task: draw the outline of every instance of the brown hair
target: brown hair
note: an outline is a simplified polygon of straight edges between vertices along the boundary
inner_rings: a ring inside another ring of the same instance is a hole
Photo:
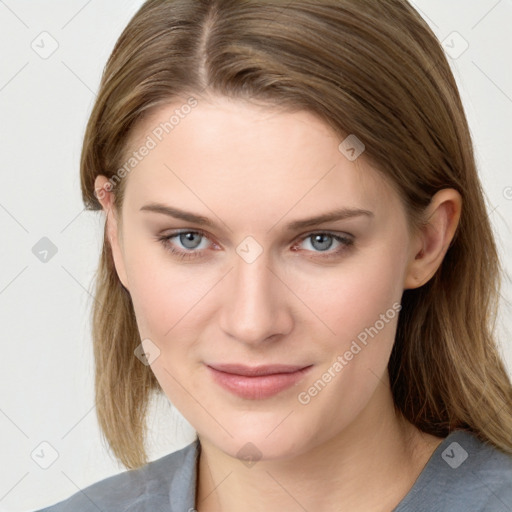
[[[93,184],[97,174],[104,174],[113,184],[115,207],[121,209],[125,179],[119,179],[135,125],[153,110],[178,98],[201,97],[202,91],[290,110],[306,110],[317,115],[342,136],[354,133],[366,146],[365,156],[393,185],[407,210],[410,226],[416,230],[433,195],[442,188],[455,188],[464,201],[459,225],[441,266],[433,277],[421,287],[404,291],[395,343],[388,366],[396,410],[424,432],[444,437],[454,429],[466,429],[498,448],[512,455],[512,386],[494,340],[499,299],[501,267],[475,163],[470,132],[454,78],[440,43],[420,15],[404,0],[259,0],[149,0],[141,7],[120,36],[104,70],[97,99],[88,122],[81,159],[81,184],[84,203],[88,209],[101,209]],[[141,342],[130,297],[117,276],[106,232],[96,282],[96,300],[92,308],[97,415],[101,429],[116,457],[129,469],[146,464],[145,418],[152,391],[162,391],[150,368],[134,357],[134,350]]]

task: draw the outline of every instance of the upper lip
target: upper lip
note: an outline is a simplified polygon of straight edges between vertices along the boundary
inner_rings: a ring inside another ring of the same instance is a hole
[[[209,364],[210,367],[216,370],[232,374],[246,376],[257,376],[287,373],[292,373],[312,365],[284,365],[280,364],[268,365],[264,365],[251,367],[239,364]]]

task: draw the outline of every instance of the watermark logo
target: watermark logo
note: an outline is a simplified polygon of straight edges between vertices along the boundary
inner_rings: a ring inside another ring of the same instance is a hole
[[[341,142],[338,147],[339,151],[350,161],[355,161],[365,150],[365,145],[355,134],[351,134]]]
[[[31,47],[39,56],[41,58],[45,60],[55,53],[59,46],[57,41],[51,34],[46,31],[42,31],[31,43]]]
[[[252,442],[247,442],[237,453],[237,458],[241,460],[246,466],[250,468],[254,466],[262,457],[262,453]]]
[[[442,457],[448,465],[454,469],[456,469],[461,466],[464,461],[468,458],[468,453],[460,444],[456,442],[452,442],[442,453]]]
[[[158,346],[148,338],[145,339],[140,343],[134,351],[134,354],[144,365],[149,366],[159,357],[161,352]]]
[[[252,236],[248,236],[237,246],[236,250],[237,254],[248,263],[253,263],[263,252],[263,248]]]
[[[43,469],[48,469],[59,458],[59,454],[55,448],[47,441],[42,441],[31,453],[31,457],[36,464]]]
[[[42,237],[32,248],[32,253],[43,263],[47,263],[57,254],[58,250],[57,246],[47,237]]]
[[[442,42],[442,45],[446,53],[453,59],[457,59],[469,48],[469,44],[467,40],[458,32],[454,31],[447,36]]]

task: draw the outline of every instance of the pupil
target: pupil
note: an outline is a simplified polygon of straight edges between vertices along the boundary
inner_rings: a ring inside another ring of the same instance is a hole
[[[333,241],[329,239],[333,238],[329,235],[317,234],[319,235],[314,235],[314,238],[315,242],[319,241],[321,246],[323,247],[317,247],[318,249],[323,250],[329,249]],[[326,244],[325,240],[329,240]],[[324,240],[323,244],[322,240]]]
[[[195,246],[193,241],[194,237],[199,236],[199,234],[190,232],[186,233],[181,234],[181,241],[186,248],[192,249],[194,248],[199,244],[196,242]],[[192,246],[189,246],[188,243],[192,242]]]

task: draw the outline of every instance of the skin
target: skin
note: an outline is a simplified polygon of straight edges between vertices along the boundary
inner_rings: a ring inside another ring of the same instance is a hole
[[[283,113],[245,102],[210,96],[199,103],[128,175],[122,212],[115,211],[105,176],[98,176],[95,187],[107,217],[107,227],[118,276],[131,295],[142,340],[148,338],[160,352],[150,366],[167,396],[197,431],[203,448],[198,467],[197,508],[200,512],[223,511],[390,511],[406,495],[442,438],[427,435],[394,413],[387,366],[394,340],[398,315],[389,321],[308,404],[299,403],[298,394],[308,390],[350,347],[353,340],[400,300],[404,289],[420,287],[434,275],[448,248],[460,218],[461,196],[452,188],[437,192],[425,214],[430,223],[413,236],[407,229],[405,210],[393,189],[363,157],[351,162],[338,149],[341,139],[317,117],[307,112]],[[215,384],[207,370],[205,363],[241,363],[251,366],[276,363],[314,365],[297,385],[265,400],[242,399]],[[342,206],[373,211],[373,217],[362,216],[330,222],[291,232],[284,229],[290,221],[311,217]],[[160,108],[138,125],[131,140],[130,149],[135,151],[158,124],[165,121],[184,103],[176,102]],[[154,201],[209,217],[216,225],[210,228],[140,208]],[[167,243],[177,250],[200,253],[197,259],[179,260],[157,238],[177,230],[205,231],[188,242],[176,236]],[[248,235],[264,250],[251,264],[235,251]],[[250,441],[262,457],[249,467],[236,454]],[[329,238],[323,246],[311,234],[326,232],[352,237],[352,247]]]

